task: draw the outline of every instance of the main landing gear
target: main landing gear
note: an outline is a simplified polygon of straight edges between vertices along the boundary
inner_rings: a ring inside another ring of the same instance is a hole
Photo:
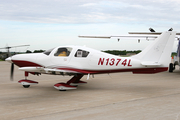
[[[63,82],[55,84],[54,87],[55,88],[59,90],[60,91],[64,91],[73,89],[77,89],[78,84],[79,85],[85,84],[88,82],[80,81],[80,79],[85,75],[80,74],[74,75],[74,77],[73,77],[66,83],[61,83]],[[25,72],[25,79],[19,80],[18,83],[23,84],[21,85],[25,88],[29,88],[31,84],[32,85],[38,84],[38,82],[32,80],[28,80],[27,78],[29,73],[27,72]]]
[[[77,89],[77,86],[81,84],[85,84],[88,82],[80,81],[80,79],[85,75],[79,74],[76,75],[72,78],[66,83],[58,83],[53,86],[60,91],[64,91],[72,89]]]

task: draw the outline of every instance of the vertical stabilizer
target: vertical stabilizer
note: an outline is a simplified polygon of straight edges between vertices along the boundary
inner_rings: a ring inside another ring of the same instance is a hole
[[[165,67],[169,66],[171,53],[172,51],[173,45],[175,38],[176,32],[174,31],[168,31],[164,32],[157,38],[155,40],[152,44],[147,47],[140,53],[132,57],[137,59],[140,60],[142,65],[153,66],[151,65],[162,66],[167,66]]]

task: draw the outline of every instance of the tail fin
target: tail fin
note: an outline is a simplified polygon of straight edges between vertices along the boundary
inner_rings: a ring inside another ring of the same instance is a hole
[[[146,48],[140,53],[132,57],[139,60],[140,60],[142,65],[149,66],[166,66],[166,67],[168,66],[170,62],[170,58],[173,46],[173,45],[175,38],[176,32],[172,31],[166,31],[168,32],[163,32],[153,43]]]

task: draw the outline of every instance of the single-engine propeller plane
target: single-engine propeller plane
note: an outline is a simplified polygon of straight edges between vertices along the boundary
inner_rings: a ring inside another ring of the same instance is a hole
[[[11,79],[13,75],[14,64],[18,66],[20,70],[25,71],[25,79],[18,81],[21,84],[26,88],[34,84],[38,84],[38,82],[26,79],[29,74],[37,75],[42,74],[63,75],[67,75],[74,76],[70,80],[65,83],[58,83],[53,86],[59,90],[63,90],[76,89],[78,85],[87,83],[86,82],[79,80],[85,75],[96,74],[111,73],[120,72],[128,72],[144,74],[157,73],[169,70],[167,69],[170,62],[170,58],[173,45],[176,33],[177,32],[171,31],[166,31],[156,38],[154,42],[143,50],[142,52],[136,55],[129,57],[121,57],[113,55],[96,50],[83,46],[60,46],[46,51],[42,53],[21,54],[15,55],[6,59],[6,61],[12,63],[11,70]]]

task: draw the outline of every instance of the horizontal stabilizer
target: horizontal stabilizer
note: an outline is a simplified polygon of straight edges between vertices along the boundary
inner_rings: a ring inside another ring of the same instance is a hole
[[[146,66],[159,66],[162,65],[157,62],[152,62],[148,61],[146,62],[141,62],[141,65]]]

